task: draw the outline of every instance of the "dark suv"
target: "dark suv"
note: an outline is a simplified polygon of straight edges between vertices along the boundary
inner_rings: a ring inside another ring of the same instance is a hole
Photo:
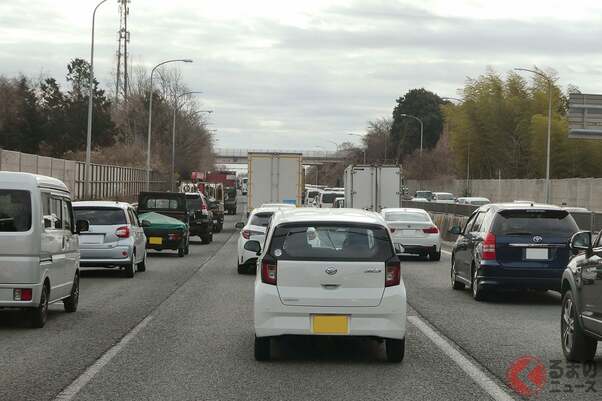
[[[576,254],[569,263],[562,277],[562,289],[561,336],[563,352],[567,360],[583,362],[592,360],[596,354],[597,342],[602,339],[602,232],[592,243],[592,234],[586,231],[575,234],[572,238],[570,244],[571,251]]]
[[[451,284],[454,289],[462,289],[466,286],[471,287],[473,298],[477,300],[484,300],[491,290],[507,288],[547,290],[560,290],[561,277],[569,259],[569,238],[578,231],[577,224],[568,212],[556,206],[518,203],[509,204],[490,204],[481,207],[471,215],[463,229],[458,226],[451,227],[450,233],[458,235],[452,254],[451,277]]]
[[[187,206],[190,218],[190,236],[199,236],[203,244],[207,244],[213,241],[213,221],[212,212],[209,210],[207,201],[204,195],[199,192],[194,192],[190,193],[186,193]]]

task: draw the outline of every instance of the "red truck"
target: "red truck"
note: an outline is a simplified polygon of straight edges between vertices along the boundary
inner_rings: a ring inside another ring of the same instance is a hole
[[[235,171],[212,171],[204,173],[204,181],[212,183],[222,183],[224,188],[224,208],[227,213],[232,214],[237,214],[237,192],[236,188],[237,178]]]

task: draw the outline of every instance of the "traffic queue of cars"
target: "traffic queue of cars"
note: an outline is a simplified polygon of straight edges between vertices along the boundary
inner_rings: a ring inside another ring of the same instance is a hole
[[[46,324],[49,304],[63,302],[65,312],[75,312],[78,306],[79,294],[80,267],[121,268],[129,278],[147,269],[147,250],[176,250],[180,258],[189,253],[190,235],[199,235],[205,244],[212,240],[214,222],[203,193],[140,192],[136,211],[129,203],[108,201],[73,202],[70,192],[63,182],[54,178],[34,174],[2,171],[0,175],[0,309],[18,309],[23,311],[32,327],[40,328]]]

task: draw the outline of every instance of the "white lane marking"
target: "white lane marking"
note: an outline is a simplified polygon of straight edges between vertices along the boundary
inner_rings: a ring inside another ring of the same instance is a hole
[[[514,398],[510,395],[484,372],[484,370],[480,368],[463,355],[445,338],[430,327],[424,320],[417,316],[408,316],[408,320],[422,332],[427,337],[445,354],[451,359],[478,385],[496,401],[514,401]]]
[[[116,344],[106,352],[92,365],[77,378],[66,388],[60,393],[56,397],[54,401],[69,401],[73,399],[81,389],[87,385],[122,349],[152,320],[152,315],[149,315],[139,323]]]
[[[441,252],[450,256],[452,255],[452,252],[445,250],[441,249]]]

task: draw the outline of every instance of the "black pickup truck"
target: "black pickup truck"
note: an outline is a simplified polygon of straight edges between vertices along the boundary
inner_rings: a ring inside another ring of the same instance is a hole
[[[144,228],[145,234],[147,238],[147,249],[151,249],[161,251],[165,249],[173,250],[177,250],[180,257],[189,254],[189,238],[190,214],[187,205],[186,195],[183,193],[159,192],[140,192],[138,200],[138,207],[137,212],[139,217],[148,222]]]

